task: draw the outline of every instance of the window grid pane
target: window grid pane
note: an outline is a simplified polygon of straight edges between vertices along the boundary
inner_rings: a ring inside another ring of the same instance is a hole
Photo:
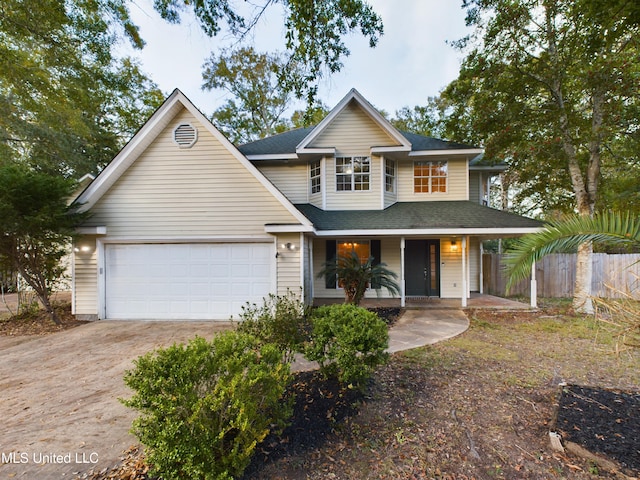
[[[336,191],[368,191],[370,188],[370,158],[365,156],[358,156],[354,157],[335,157]]]
[[[389,193],[395,193],[395,162],[390,160],[385,160],[385,191]]]
[[[414,163],[414,193],[446,193],[447,175],[448,166],[446,161],[420,161]]]
[[[310,169],[311,189],[311,193],[319,193],[321,190],[321,172],[320,161],[316,161],[311,164]]]

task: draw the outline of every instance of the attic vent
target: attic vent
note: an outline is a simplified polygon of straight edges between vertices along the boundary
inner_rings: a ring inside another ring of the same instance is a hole
[[[181,148],[189,148],[195,144],[197,140],[197,129],[190,124],[185,123],[177,126],[174,131],[173,135],[173,139],[176,144]]]

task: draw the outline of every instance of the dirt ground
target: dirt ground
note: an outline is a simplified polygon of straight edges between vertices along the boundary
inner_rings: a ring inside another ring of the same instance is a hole
[[[117,398],[131,396],[122,382],[123,371],[132,367],[132,360],[153,349],[193,338],[197,334],[209,339],[215,331],[230,327],[230,323],[198,322],[122,322],[99,321],[45,336],[35,335],[0,335],[0,408],[2,412],[2,424],[0,432],[0,478],[53,479],[74,478],[75,473],[112,466],[128,446],[137,443],[137,439],[127,432],[136,413],[121,405]],[[34,436],[34,425],[38,427]]]
[[[302,415],[285,435],[259,447],[259,453],[247,472],[246,480],[375,479],[439,479],[446,480],[483,479],[565,479],[638,478],[640,471],[627,469],[615,471],[590,459],[570,452],[560,453],[551,449],[548,433],[555,426],[561,382],[628,393],[637,399],[639,389],[640,351],[634,350],[614,356],[611,336],[593,321],[572,314],[566,307],[546,306],[536,312],[509,312],[486,310],[467,310],[472,328],[458,337],[430,346],[393,354],[390,363],[376,373],[364,397],[350,398],[306,376],[297,385],[297,394],[307,402],[324,402],[315,410],[301,404]],[[127,395],[119,385],[99,384],[107,378],[118,379],[139,351],[129,351],[135,342],[125,324],[107,326],[105,321],[72,330],[91,333],[94,343],[74,336],[52,356],[60,357],[54,380],[48,378],[47,370],[37,375],[37,361],[27,358],[27,365],[20,365],[7,349],[14,370],[26,373],[0,370],[0,379],[10,375],[23,383],[8,385],[15,389],[35,380],[43,383],[31,409],[22,412],[23,405],[10,406],[15,415],[4,429],[16,433],[11,442],[27,442],[20,452],[31,452],[52,442],[63,451],[86,453],[90,462],[93,445],[100,445],[102,458],[116,458],[122,453],[113,436],[122,437],[134,416],[113,399]],[[83,377],[64,369],[65,360],[81,352],[86,356],[89,378],[98,398],[76,396],[59,407],[46,408],[46,391]],[[124,455],[124,465],[98,473],[110,465],[74,464],[64,472],[81,472],[77,478],[147,480],[143,454],[134,448]],[[74,474],[54,475],[38,466],[10,464],[0,467],[0,478],[44,478],[75,478]],[[42,438],[19,438],[19,425],[36,420],[43,423]],[[63,422],[66,438],[47,439],[48,426]],[[115,355],[123,355],[113,371],[101,377],[99,368]],[[84,425],[92,425],[102,438],[77,438]],[[572,429],[586,429],[591,415],[578,415]],[[0,405],[5,406],[5,379],[0,381]],[[5,433],[0,434],[0,451],[6,452]],[[638,446],[636,435],[629,444],[632,454]],[[100,346],[122,344],[117,352]],[[103,324],[107,331],[85,329]],[[605,424],[594,435],[604,437]],[[48,338],[26,340],[23,345]],[[169,336],[186,334],[169,330]]]

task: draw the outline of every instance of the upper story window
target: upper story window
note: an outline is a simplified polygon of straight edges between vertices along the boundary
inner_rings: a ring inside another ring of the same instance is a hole
[[[396,163],[394,160],[385,159],[385,192],[390,193],[395,193]]]
[[[365,156],[356,156],[352,157],[336,157],[336,191],[362,191],[370,189],[370,158]]]
[[[310,185],[312,194],[319,193],[321,190],[321,163],[318,159],[318,161],[312,162],[310,166]]]
[[[446,193],[447,189],[447,174],[448,168],[447,161],[416,161],[414,164],[414,193]]]

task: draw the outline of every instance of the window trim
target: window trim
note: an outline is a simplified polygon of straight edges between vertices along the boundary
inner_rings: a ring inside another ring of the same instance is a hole
[[[413,193],[418,195],[423,194],[447,194],[448,192],[449,169],[448,160],[414,160],[413,165]],[[444,179],[444,191],[433,191],[433,179]],[[416,191],[417,186],[416,181],[418,179],[427,179],[427,191]],[[416,167],[419,164],[423,164],[419,166],[428,166],[429,171],[427,175],[416,175]],[[436,176],[432,175],[432,168],[435,166],[439,166],[444,167],[445,175]]]
[[[352,156],[338,156],[334,157],[335,190],[337,193],[352,192],[371,192],[371,176],[372,164],[370,156],[362,156],[354,155]],[[366,165],[367,171],[362,171],[356,172],[354,161],[356,159],[360,161],[363,166]],[[350,183],[342,183],[337,180],[341,177],[350,178]],[[349,164],[338,165],[338,160],[349,160]],[[339,185],[348,185],[350,189],[338,189]],[[364,180],[366,176],[366,188],[356,188],[356,185],[365,185]],[[339,172],[339,167],[347,167],[347,172]],[[362,182],[360,183],[356,181],[356,177],[362,177]]]
[[[396,194],[397,192],[396,182],[397,174],[397,164],[395,160],[385,158],[384,169],[384,193],[391,194]],[[389,173],[389,168],[390,166],[393,172]]]
[[[313,195],[317,194],[322,193],[322,175],[321,160],[317,160],[310,163],[309,177],[310,181],[310,194]],[[317,181],[314,185],[314,180]]]

